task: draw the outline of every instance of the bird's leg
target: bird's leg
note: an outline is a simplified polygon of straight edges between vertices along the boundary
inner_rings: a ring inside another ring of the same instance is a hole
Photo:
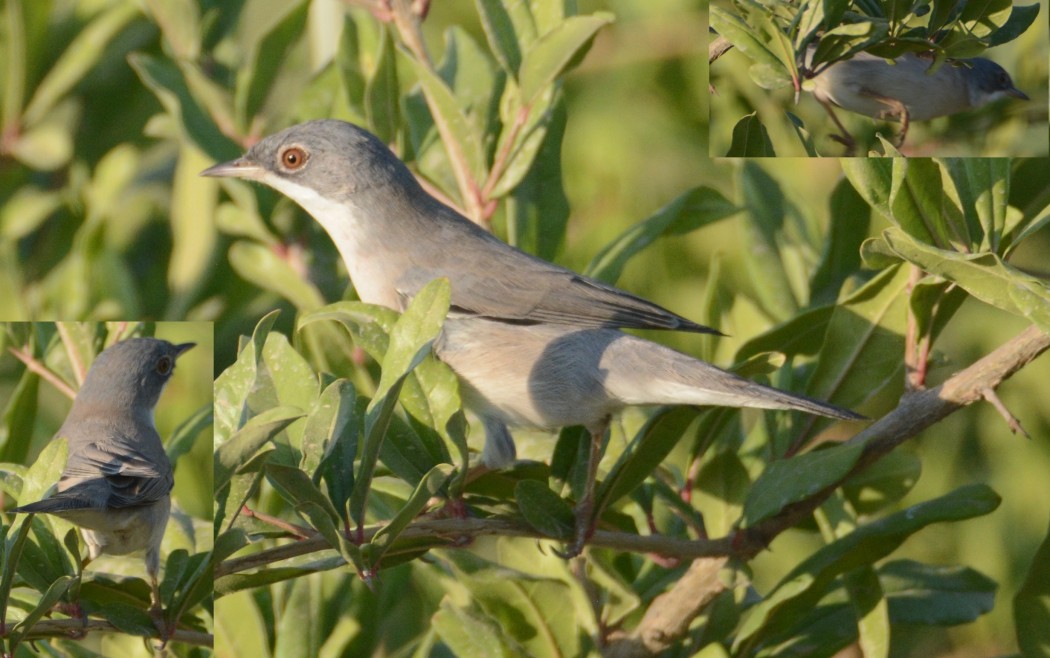
[[[897,99],[889,97],[873,94],[868,94],[874,99],[886,105],[888,109],[881,113],[880,117],[885,118],[897,118],[901,124],[901,129],[896,142],[895,147],[899,149],[903,146],[908,130],[910,123],[910,114],[904,103]]]
[[[833,110],[832,105],[827,101],[822,99],[818,99],[825,109],[842,134],[840,135],[830,135],[830,138],[846,147],[846,156],[853,156],[856,144],[853,137],[841,122]]]
[[[578,502],[575,509],[575,525],[574,540],[562,557],[569,558],[578,556],[594,532],[597,520],[594,515],[595,509],[595,502],[594,498],[597,472],[601,456],[603,440],[609,425],[609,418],[605,418],[598,428],[591,428],[590,437],[591,441],[587,465],[587,473],[583,495]]]
[[[151,601],[149,611],[149,615],[158,631],[161,642],[161,649],[165,646],[171,637],[170,632],[164,618],[164,611],[161,599],[157,575],[154,571],[150,571]]]

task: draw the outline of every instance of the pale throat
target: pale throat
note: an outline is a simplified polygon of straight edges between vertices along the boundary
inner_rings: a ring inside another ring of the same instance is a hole
[[[386,279],[379,256],[379,250],[370,245],[369,237],[374,233],[367,226],[366,211],[351,201],[335,201],[320,194],[314,189],[269,173],[262,181],[295,201],[321,225],[335,244],[346,266],[352,282],[361,300],[399,310],[397,291],[385,284]]]

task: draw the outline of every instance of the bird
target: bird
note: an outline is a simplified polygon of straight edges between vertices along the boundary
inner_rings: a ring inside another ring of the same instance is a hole
[[[145,564],[151,587],[150,614],[163,634],[159,585],[160,549],[171,507],[170,493],[174,485],[173,469],[154,423],[154,411],[163,390],[174,372],[177,358],[196,345],[192,343],[175,344],[158,338],[140,337],[120,340],[101,352],[91,365],[67,415],[54,438],[68,441],[68,459],[52,496],[13,509],[17,513],[55,515],[79,526],[89,552],[83,563],[84,567],[101,554],[124,555],[145,549]]]
[[[892,60],[861,51],[852,57],[826,66],[818,65],[810,72],[813,94],[827,111],[843,135],[833,137],[851,152],[856,142],[836,115],[833,106],[874,118],[900,121],[901,129],[896,142],[897,149],[903,146],[911,121],[923,121],[974,109],[1003,98],[1029,100],[1028,96],[1016,88],[1009,74],[998,64],[986,58],[949,59],[933,71],[933,57],[908,52]],[[807,49],[807,62],[811,61],[816,48],[812,46]]]
[[[428,193],[405,165],[379,138],[355,124],[326,118],[297,125],[258,141],[243,157],[204,169],[203,176],[240,178],[268,185],[297,202],[325,229],[339,251],[361,301],[400,311],[425,284],[444,276],[450,283],[450,310],[433,351],[459,377],[463,404],[480,418],[487,435],[481,463],[490,470],[507,467],[516,457],[509,425],[550,429],[578,425],[586,427],[593,441],[586,488],[576,505],[577,531],[567,555],[578,554],[592,531],[593,493],[601,442],[612,416],[628,405],[715,405],[798,410],[844,420],[859,420],[862,416],[831,404],[758,384],[654,342],[626,333],[621,329],[660,329],[715,334],[719,333],[635,295],[541,259],[510,246]]]

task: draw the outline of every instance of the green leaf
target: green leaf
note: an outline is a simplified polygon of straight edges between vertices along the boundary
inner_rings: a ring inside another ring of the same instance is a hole
[[[179,425],[166,442],[165,450],[170,461],[173,465],[184,455],[190,452],[198,435],[207,428],[212,426],[214,419],[214,405],[211,401],[200,408]]]
[[[1050,584],[1050,530],[1043,540],[1033,556],[1023,584],[1014,597],[1013,615],[1018,644],[1024,656],[1050,656]]]
[[[683,437],[686,430],[696,418],[699,412],[695,407],[671,407],[661,409],[652,416],[637,434],[600,484],[595,495],[595,508],[599,513],[636,488],[652,473]]]
[[[292,303],[301,312],[309,312],[325,304],[323,297],[314,285],[302,277],[286,259],[282,258],[269,246],[246,240],[238,240],[231,245],[228,252],[229,262],[238,275],[262,289],[272,291]]]
[[[547,537],[563,540],[568,540],[572,538],[575,525],[575,516],[571,507],[559,496],[552,491],[544,482],[526,479],[517,483],[514,494],[518,509],[528,524]]]
[[[906,268],[897,267],[884,270],[833,309],[817,364],[805,388],[808,395],[853,409],[876,395],[887,386],[900,386],[903,380],[901,358],[904,342],[907,298],[905,294],[909,275]]]
[[[422,479],[406,502],[392,519],[376,532],[370,544],[374,547],[372,564],[368,565],[374,572],[378,566],[383,556],[390,548],[400,534],[426,507],[430,499],[440,491],[454,471],[454,467],[448,464],[439,464],[429,471]]]
[[[998,29],[989,34],[984,40],[989,48],[999,46],[1015,39],[1027,31],[1034,22],[1040,10],[1040,4],[1034,4],[1014,6],[1007,21]]]
[[[233,433],[242,426],[248,413],[246,402],[255,384],[260,364],[263,358],[263,347],[280,311],[272,311],[261,318],[255,326],[251,340],[245,342],[239,351],[236,362],[216,377],[214,388],[215,424],[215,446],[223,445]]]
[[[283,431],[289,425],[305,415],[299,408],[283,406],[269,409],[251,418],[225,443],[216,449],[214,460],[214,490],[219,492],[228,484],[232,476],[242,464],[248,462],[257,451]]]
[[[791,79],[782,60],[784,53],[779,50],[782,44],[769,42],[768,34],[773,32],[769,30],[764,34],[761,29],[749,25],[744,19],[717,6],[710,6],[710,25],[719,35],[723,36],[758,66],[771,73],[770,78],[778,80],[780,86],[789,83]],[[731,148],[730,153],[735,156],[746,154]],[[770,21],[766,21],[773,30],[780,31]],[[788,47],[792,52],[793,61],[793,50],[787,42]],[[734,128],[734,143],[735,139],[736,128]],[[769,154],[773,151],[770,145]]]
[[[390,30],[384,28],[381,32],[381,36],[375,69],[365,85],[365,108],[368,124],[379,138],[386,143],[394,143],[401,122],[399,98],[400,94],[396,63],[396,51],[393,37]]]
[[[1006,263],[995,253],[966,254],[938,249],[928,245],[919,244],[897,229],[889,228],[883,234],[883,238],[890,249],[902,258],[915,264],[925,271],[955,282],[976,298],[999,308],[1026,318],[1050,333],[1050,288],[1042,281]]]
[[[198,60],[200,53],[202,32],[198,4],[192,0],[145,0],[145,4],[152,19],[159,27],[166,43],[169,45],[176,58],[193,61]]]
[[[742,620],[734,647],[734,654],[742,653],[762,643],[763,639],[790,627],[816,604],[833,585],[838,575],[861,566],[873,564],[895,550],[909,537],[932,523],[958,521],[990,513],[1000,504],[1000,498],[986,485],[972,485],[957,489],[941,497],[927,501],[859,527],[849,534],[822,548],[797,566],[777,584],[765,599],[750,609]]]
[[[950,626],[968,623],[991,611],[994,605],[997,585],[993,580],[968,567],[929,565],[910,560],[889,561],[877,570],[882,586],[890,600],[890,614],[893,624],[916,624]]]
[[[767,130],[757,117],[757,113],[752,113],[742,118],[734,125],[731,144],[725,157],[775,157],[775,151]]]
[[[522,61],[521,46],[530,42],[535,38],[535,26],[530,20],[526,28],[527,34],[518,36],[524,26],[515,23],[511,14],[511,10],[503,0],[476,0],[475,4],[490,47],[497,60],[510,77],[516,78]],[[527,11],[527,3],[515,3]]]
[[[844,492],[859,515],[873,513],[902,498],[913,488],[921,473],[922,464],[917,456],[901,451],[895,451],[888,454],[861,472],[851,477],[844,485]]]
[[[360,420],[356,414],[357,395],[354,386],[346,379],[338,379],[330,384],[321,394],[307,418],[302,439],[302,458],[300,466],[307,474],[311,474],[315,483],[319,481],[320,473],[318,469],[322,462],[337,450],[336,446],[349,441],[356,441],[356,435],[360,430]]]
[[[364,437],[360,464],[349,503],[351,517],[358,525],[363,524],[365,505],[381,446],[399,393],[409,372],[430,352],[432,342],[439,332],[449,307],[450,289],[448,280],[441,278],[428,283],[411,301],[405,312],[397,322],[390,334],[390,344],[383,359],[381,377],[377,390],[366,411]]]
[[[824,244],[820,263],[810,278],[810,305],[829,304],[836,302],[845,281],[856,273],[860,266],[860,245],[868,234],[871,216],[871,209],[844,178],[833,189],[830,202],[830,216],[835,219],[829,222],[827,237]]]
[[[37,87],[22,116],[24,126],[31,126],[41,121],[62,97],[68,93],[97,65],[111,42],[139,13],[139,8],[134,3],[116,3],[93,19],[87,26],[80,30]]]
[[[197,147],[215,161],[225,161],[232,155],[241,151],[240,147],[222,132],[208,113],[200,104],[198,97],[191,91],[184,73],[172,61],[139,53],[134,53],[128,56],[129,63],[147,88],[156,95],[168,114],[176,118],[182,131]]]
[[[10,631],[8,636],[12,646],[21,642],[37,622],[57,603],[70,587],[76,578],[69,576],[63,576],[53,582],[49,588],[23,620],[16,624]]]
[[[854,467],[862,451],[862,445],[841,444],[835,446],[772,462],[761,474],[752,487],[744,506],[742,521],[743,527],[753,527],[763,520],[773,516],[789,505],[805,500],[828,487],[837,484]]]
[[[23,463],[27,461],[32,435],[32,428],[36,422],[40,376],[27,368],[22,374],[8,399],[3,414],[0,432],[0,462]]]
[[[587,16],[570,16],[529,45],[522,59],[519,78],[522,97],[526,106],[530,104],[570,66],[572,62],[580,57],[598,30],[614,21],[614,16],[607,12],[597,12]]]
[[[440,608],[432,617],[431,624],[443,641],[455,656],[473,656],[491,658],[524,658],[527,654],[510,639],[504,630],[495,621],[476,612],[461,608],[447,598],[442,600]]]
[[[708,187],[696,187],[679,196],[648,218],[633,225],[604,247],[592,260],[585,272],[589,276],[608,283],[616,283],[629,260],[661,237],[684,235],[737,213],[740,209],[729,201],[718,191]]]
[[[458,168],[462,165],[466,168],[457,175],[457,181],[462,181],[467,174],[472,181],[483,181],[488,173],[484,155],[482,135],[478,134],[446,82],[425,64],[409,57],[426,98],[434,122],[449,153],[449,159],[452,166]],[[462,154],[461,159],[454,154]]]
[[[1005,229],[1010,186],[1010,160],[1005,158],[967,158],[946,160],[941,164],[954,182],[968,227],[971,238],[967,245],[969,251],[993,251],[1002,254],[1000,246]]]
[[[281,7],[288,12],[253,44],[253,50],[244,57],[245,64],[238,68],[234,102],[240,125],[246,128],[252,125],[253,121],[260,112],[267,98],[274,88],[274,82],[283,65],[288,52],[299,38],[305,27],[310,3],[300,1],[289,9],[285,5]]]
[[[42,500],[47,492],[57,483],[66,463],[68,454],[68,444],[64,437],[56,435],[44,448],[30,467],[23,479],[23,486],[18,501],[22,505]]]

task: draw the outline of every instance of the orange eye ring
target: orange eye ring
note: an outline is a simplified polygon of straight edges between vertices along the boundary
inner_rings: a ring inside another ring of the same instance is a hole
[[[303,167],[308,159],[308,154],[301,146],[292,146],[283,150],[280,155],[280,163],[283,168],[288,171],[294,171]]]

